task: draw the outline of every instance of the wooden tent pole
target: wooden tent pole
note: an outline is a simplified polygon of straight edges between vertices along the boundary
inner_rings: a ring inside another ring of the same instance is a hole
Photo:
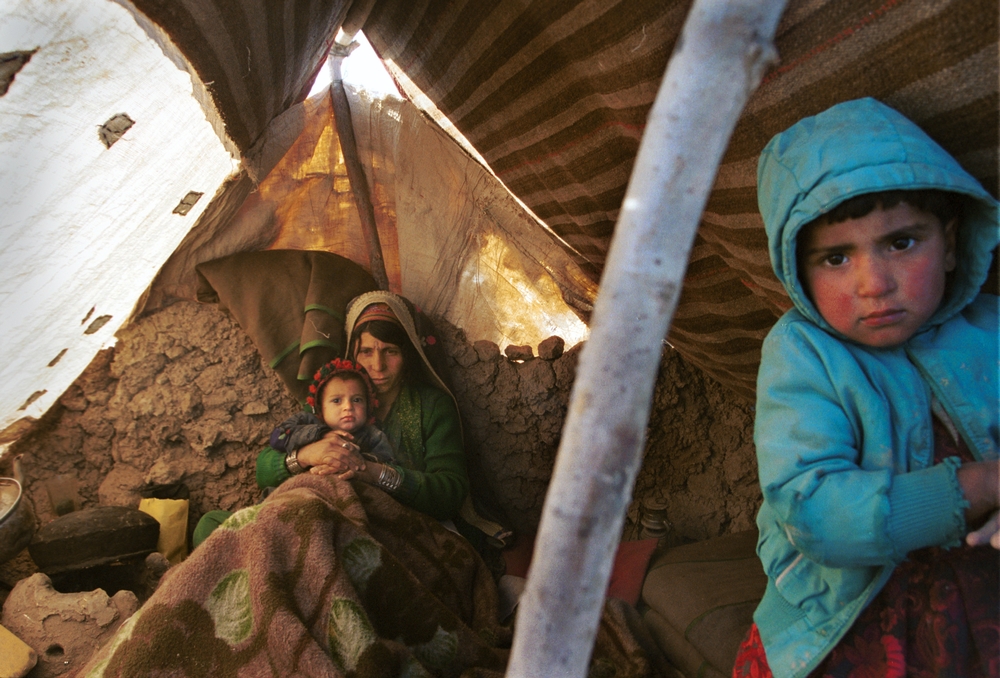
[[[786,0],[695,0],[649,116],[609,252],[593,314],[591,336],[583,350],[553,476],[544,505],[535,554],[517,616],[515,636],[507,672],[508,678],[586,676],[614,555],[641,458],[653,389],[663,342],[679,297],[694,236],[719,164],[742,109],[776,54],[772,40]]]
[[[348,39],[349,44],[345,45],[335,42],[329,58],[332,71],[330,94],[340,146],[343,154],[348,177],[355,199],[362,227],[362,231],[369,257],[370,271],[378,287],[383,290],[389,290],[389,285],[381,245],[366,177],[359,156],[350,107],[342,77],[341,68],[342,62],[357,45]]]

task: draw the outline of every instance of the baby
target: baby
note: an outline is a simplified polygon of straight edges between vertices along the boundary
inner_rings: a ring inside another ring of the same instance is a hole
[[[296,452],[304,446],[330,436],[337,436],[357,444],[366,459],[381,463],[391,462],[395,456],[392,446],[383,432],[375,426],[373,413],[377,407],[373,385],[363,368],[349,360],[334,359],[322,367],[315,375],[306,404],[306,411],[298,413],[282,422],[270,435],[269,446],[287,454],[289,466],[297,463]]]
[[[327,464],[312,466],[299,464],[297,456],[300,448],[326,438],[334,438],[346,448],[356,445],[364,457],[370,461],[384,463],[394,461],[394,451],[386,435],[373,424],[377,403],[373,384],[363,368],[349,360],[333,359],[314,374],[304,411],[287,419],[272,432],[269,443],[270,447],[281,452],[286,472],[293,475],[307,471],[316,474],[334,474],[347,480],[355,476],[355,471],[344,471]],[[233,514],[229,511],[214,510],[207,512],[200,518],[192,536],[192,546],[196,547]],[[258,464],[257,479],[266,496],[274,487],[262,474]]]

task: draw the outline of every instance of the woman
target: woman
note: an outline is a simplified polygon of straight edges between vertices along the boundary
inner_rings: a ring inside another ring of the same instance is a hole
[[[257,455],[256,480],[261,489],[275,488],[288,479],[302,472],[356,479],[382,489],[404,504],[440,520],[457,519],[460,509],[464,520],[479,530],[461,530],[464,535],[480,545],[479,531],[501,543],[511,534],[496,523],[484,519],[465,501],[469,488],[460,420],[454,399],[427,359],[410,302],[390,292],[372,291],[352,299],[346,313],[347,354],[366,369],[374,384],[378,401],[376,424],[389,438],[397,464],[383,464],[364,460],[357,445],[344,433],[332,431],[321,440],[300,448],[294,456],[267,446]],[[233,514],[229,511],[215,510],[203,514],[194,531],[192,543],[196,547]]]
[[[374,383],[378,400],[376,423],[387,435],[395,451],[396,464],[383,464],[365,460],[348,435],[332,431],[323,439],[300,448],[295,459],[268,446],[257,459],[257,482],[262,487],[275,487],[293,475],[306,471],[321,475],[335,474],[344,479],[352,478],[382,488],[402,503],[441,520],[456,518],[469,490],[460,419],[454,400],[425,357],[410,307],[402,298],[389,292],[375,291],[354,298],[347,309],[348,356],[365,368]]]
[[[142,675],[208,676],[309,675],[322,676],[472,675],[502,678],[512,635],[512,625],[502,623],[495,577],[467,539],[441,527],[439,519],[457,517],[469,488],[456,403],[428,363],[408,304],[391,293],[373,292],[351,301],[347,315],[348,354],[362,364],[373,379],[378,397],[377,419],[395,448],[392,465],[366,461],[348,435],[333,435],[299,448],[295,459],[268,446],[258,456],[257,477],[261,486],[277,487],[265,501],[237,512],[185,561],[169,570],[151,598],[90,661],[79,674],[106,678]],[[609,607],[598,634],[593,660],[623,676],[647,676],[648,666],[621,613]],[[353,478],[352,482],[333,481],[323,475]],[[467,500],[461,516],[471,515]]]

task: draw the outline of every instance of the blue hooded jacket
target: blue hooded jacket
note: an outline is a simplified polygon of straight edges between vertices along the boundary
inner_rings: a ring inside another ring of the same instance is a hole
[[[998,374],[1000,356],[997,296],[979,293],[1000,237],[997,202],[942,148],[904,116],[871,98],[842,103],[798,123],[772,139],[763,151],[758,164],[758,202],[764,219],[772,265],[794,305],[771,330],[764,343],[758,380],[755,437],[763,502],[757,521],[760,532],[758,552],[769,580],[763,600],[754,615],[775,678],[807,675],[832,649],[910,551],[925,547],[958,545],[965,534],[964,499],[956,477],[957,458],[934,466],[931,409],[936,398],[978,460],[996,458],[1000,441]],[[801,285],[796,264],[796,239],[802,227],[849,198],[873,191],[937,189],[962,195],[964,212],[957,236],[957,266],[939,308],[919,331],[900,347],[873,348],[849,341],[823,319]]]

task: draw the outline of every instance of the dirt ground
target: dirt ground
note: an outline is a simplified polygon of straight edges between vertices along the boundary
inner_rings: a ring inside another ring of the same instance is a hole
[[[261,359],[245,333],[213,305],[180,301],[135,322],[120,333],[118,345],[101,353],[30,434],[13,446],[0,464],[0,474],[9,475],[12,456],[21,454],[29,495],[42,525],[56,517],[50,495],[70,496],[78,508],[102,505],[137,506],[142,488],[182,482],[190,492],[190,527],[207,509],[237,509],[257,502],[260,496],[254,477],[254,462],[275,424],[300,407]],[[642,469],[638,475],[624,537],[638,537],[639,504],[644,500],[665,502],[673,541],[684,542],[751,528],[760,499],[752,443],[752,405],[685,364],[677,353],[666,347],[660,367]],[[461,331],[439,320],[436,327],[445,353],[448,375],[463,413],[474,489],[487,507],[520,533],[531,533],[537,526],[561,431],[581,345],[560,355],[515,362],[502,355],[494,343],[470,341]],[[0,567],[0,581],[10,585],[36,571],[26,551]]]

